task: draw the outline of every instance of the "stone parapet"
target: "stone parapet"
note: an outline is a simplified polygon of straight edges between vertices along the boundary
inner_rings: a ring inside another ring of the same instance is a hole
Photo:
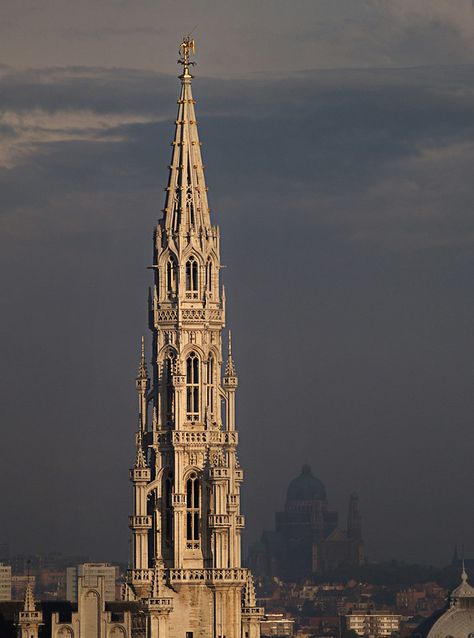
[[[197,582],[211,584],[216,582],[241,584],[245,584],[247,577],[247,570],[243,568],[229,568],[225,569],[213,568],[208,569],[175,569],[165,570],[170,584],[177,583],[192,583]]]

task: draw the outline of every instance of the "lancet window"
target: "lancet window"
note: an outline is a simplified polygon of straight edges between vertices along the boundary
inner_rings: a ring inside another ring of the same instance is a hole
[[[174,258],[170,256],[168,259],[166,266],[166,285],[168,297],[172,295],[176,292],[176,264]]]
[[[175,366],[175,352],[170,351],[164,361],[164,378],[166,397],[165,395],[166,417],[167,422],[172,422],[174,419],[174,409],[175,395],[173,383],[173,377]]]
[[[158,513],[156,509],[156,492],[154,491],[148,495],[147,504],[147,514],[153,518],[153,523],[152,527],[148,532],[148,550],[149,566],[152,567],[155,554],[155,531],[157,524],[158,517]]]
[[[173,539],[173,519],[172,496],[172,490],[173,478],[171,472],[170,472],[165,475],[163,486],[163,499],[164,521],[163,537],[165,542],[165,546],[167,547],[171,546]]]
[[[195,257],[191,256],[186,263],[186,297],[197,298],[199,289],[198,263]]]
[[[195,352],[191,352],[186,361],[186,412],[188,420],[199,420],[199,364],[200,364],[198,356]]]
[[[199,541],[199,524],[200,502],[200,489],[199,480],[196,473],[194,472],[190,474],[190,475],[186,483],[186,535],[187,541]]]
[[[210,353],[207,365],[207,404],[209,412],[212,414],[214,413],[215,393],[215,361],[214,356]]]
[[[212,261],[209,259],[206,266],[206,288],[208,293],[212,295]]]

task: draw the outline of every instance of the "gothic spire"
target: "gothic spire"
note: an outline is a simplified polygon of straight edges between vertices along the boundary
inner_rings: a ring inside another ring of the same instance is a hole
[[[27,589],[26,587],[24,602],[23,611],[26,612],[34,612],[36,608],[35,607],[35,603],[34,596],[30,581],[28,579]]]
[[[229,330],[228,337],[228,354],[225,372],[225,377],[236,377],[236,372],[235,365],[232,354],[232,339],[231,330]]]
[[[147,469],[148,465],[146,459],[143,449],[143,436],[142,429],[143,428],[139,427],[136,437],[137,445],[137,452],[135,464],[135,469]]]
[[[190,72],[190,67],[195,64],[190,58],[195,49],[193,40],[188,36],[183,39],[180,48],[180,58],[177,62],[183,66],[183,72],[179,77],[181,81],[181,93],[178,102],[178,109],[174,139],[172,143],[173,149],[165,201],[163,226],[170,233],[187,233],[193,231],[197,233],[210,228],[210,220],[207,196],[207,188],[205,182],[196,117],[194,108],[195,102],[192,94],[191,83],[193,77]]]
[[[145,355],[144,338],[142,335],[141,340],[141,353],[137,379],[139,380],[148,379],[147,366],[146,368]]]
[[[252,573],[249,571],[247,575],[247,578],[243,594],[243,601],[244,607],[248,608],[252,608],[256,606],[256,596],[254,582]]]

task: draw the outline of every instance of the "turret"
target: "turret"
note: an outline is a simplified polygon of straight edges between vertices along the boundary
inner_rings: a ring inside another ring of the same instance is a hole
[[[30,582],[28,581],[24,600],[23,609],[19,615],[19,621],[18,625],[19,629],[18,638],[38,638],[39,632],[39,628],[43,623],[43,619],[42,612],[36,610],[36,607],[33,592]]]
[[[141,342],[141,354],[137,377],[136,378],[136,387],[138,395],[139,418],[140,424],[140,429],[144,432],[147,428],[147,393],[149,389],[149,379],[146,366],[145,359],[144,337],[142,335]]]
[[[134,466],[130,471],[130,478],[133,484],[134,492],[134,514],[129,517],[129,526],[132,532],[133,569],[129,575],[129,581],[134,586],[135,592],[138,596],[146,595],[149,590],[149,583],[151,576],[149,569],[148,542],[148,537],[152,524],[152,517],[148,514],[147,505],[147,485],[152,477],[143,448],[143,435],[140,423],[136,437],[136,458]]]
[[[229,431],[235,431],[235,393],[238,386],[238,379],[232,353],[232,337],[231,332],[229,329],[228,338],[228,346],[227,361],[222,385],[227,394],[226,415],[226,426]]]
[[[242,635],[248,638],[259,638],[260,634],[260,621],[263,617],[263,608],[257,606],[254,583],[252,574],[249,571],[246,583],[243,591],[242,600]]]

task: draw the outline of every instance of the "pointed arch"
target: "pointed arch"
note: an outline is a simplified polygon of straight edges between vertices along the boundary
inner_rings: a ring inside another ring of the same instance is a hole
[[[173,423],[175,416],[175,394],[173,382],[173,378],[176,368],[176,352],[171,348],[169,347],[163,360],[163,383],[165,390],[164,395],[165,410],[164,410],[167,423]]]
[[[167,256],[165,263],[165,277],[164,277],[166,293],[168,297],[176,295],[177,289],[177,261],[175,257],[171,252]]]
[[[185,265],[185,278],[186,298],[197,298],[199,291],[199,263],[196,257],[192,253],[188,258]]]
[[[154,559],[157,553],[155,543],[156,539],[155,532],[158,522],[158,514],[157,510],[158,502],[158,498],[157,489],[148,491],[147,496],[147,515],[151,517],[153,522],[152,527],[148,531],[148,557],[149,567],[152,567],[154,563]]]
[[[195,549],[194,543],[199,541],[200,537],[200,519],[201,497],[201,483],[197,472],[193,470],[189,474],[186,480],[186,541],[191,544],[190,548]]]
[[[208,410],[211,415],[215,415],[216,387],[216,359],[214,353],[211,351],[208,356],[206,374],[207,372],[206,379],[206,397],[207,401],[206,401]]]
[[[206,289],[208,293],[208,294],[212,295],[213,291],[213,260],[209,257],[206,264]]]
[[[199,420],[200,410],[199,392],[200,386],[200,358],[194,349],[188,355],[186,359],[186,415],[188,420],[194,421]]]
[[[172,548],[173,538],[173,507],[172,503],[173,485],[173,475],[172,470],[168,469],[163,472],[162,481],[162,501],[163,523],[163,536],[164,550]]]

